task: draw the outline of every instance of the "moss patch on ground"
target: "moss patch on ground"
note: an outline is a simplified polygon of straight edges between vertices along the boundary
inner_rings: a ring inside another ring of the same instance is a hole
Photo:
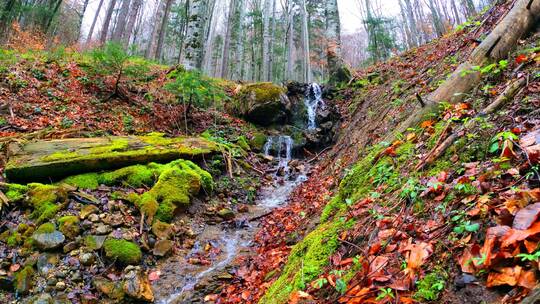
[[[138,245],[132,242],[124,240],[112,239],[107,239],[103,245],[105,251],[106,257],[119,263],[127,265],[134,265],[139,264],[142,258],[142,253]]]
[[[263,304],[286,303],[291,292],[304,289],[307,285],[321,274],[329,262],[328,258],[337,248],[339,244],[338,237],[340,232],[344,229],[352,227],[353,221],[345,222],[340,219],[336,220],[322,224],[309,234],[299,243],[293,247],[283,272],[277,280],[273,283],[259,303]]]

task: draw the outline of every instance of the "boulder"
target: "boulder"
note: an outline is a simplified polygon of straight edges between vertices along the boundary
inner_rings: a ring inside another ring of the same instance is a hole
[[[264,126],[269,126],[273,124],[280,124],[285,123],[287,116],[287,111],[290,107],[289,101],[285,93],[285,89],[281,87],[268,82],[269,83],[256,83],[247,85],[241,88],[237,98],[240,105],[240,112],[245,116],[247,120],[256,124]]]

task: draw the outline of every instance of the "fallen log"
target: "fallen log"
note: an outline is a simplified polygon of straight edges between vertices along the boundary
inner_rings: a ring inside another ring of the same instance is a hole
[[[168,162],[178,159],[195,159],[219,151],[216,144],[203,138],[191,137],[168,138],[153,135],[151,136],[109,137],[97,138],[78,138],[20,143],[14,142],[8,145],[8,162],[5,169],[7,179],[14,182],[47,182],[76,174],[115,169],[137,164],[144,164],[152,162]]]
[[[540,19],[540,0],[517,0],[508,13],[482,42],[476,47],[467,60],[458,67],[444,83],[426,98],[424,100],[425,106],[419,108],[404,122],[396,128],[396,133],[402,133],[409,128],[416,125],[428,114],[436,110],[437,106],[440,102],[445,102],[456,103],[462,101],[464,97],[468,93],[481,82],[482,77],[481,72],[472,67],[480,66],[506,58],[516,48],[519,39],[530,33],[535,27],[536,22]]]

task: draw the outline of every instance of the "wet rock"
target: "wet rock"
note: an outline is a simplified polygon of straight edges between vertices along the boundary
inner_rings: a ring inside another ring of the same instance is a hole
[[[105,295],[109,298],[111,299],[120,301],[120,300],[124,299],[125,295],[124,291],[120,282],[115,283],[104,278],[94,278],[93,283],[94,287],[101,293]]]
[[[81,264],[87,266],[92,265],[95,261],[95,255],[92,253],[82,253],[81,255],[80,253],[79,259]]]
[[[153,254],[156,256],[163,257],[170,254],[172,250],[174,244],[172,241],[168,240],[160,240],[155,243],[155,245],[153,249]]]
[[[114,239],[107,239],[103,245],[106,257],[109,259],[125,265],[134,265],[139,264],[142,259],[142,253],[138,245],[132,242],[124,240]]]
[[[172,225],[156,220],[152,226],[152,233],[159,239],[169,239],[173,231],[172,230]]]
[[[126,294],[130,297],[141,301],[150,302],[154,302],[154,296],[148,278],[139,272],[133,270],[125,275],[125,280],[123,285],[123,289]]]
[[[95,235],[89,235],[85,237],[84,242],[85,246],[92,250],[99,250],[102,248],[107,236]]]
[[[85,220],[89,215],[97,213],[99,210],[99,208],[94,205],[85,205],[81,210],[79,214],[80,219]]]
[[[37,261],[36,266],[39,273],[45,275],[55,268],[58,262],[58,255],[50,254],[42,254],[38,257]]]
[[[76,271],[70,276],[70,280],[74,282],[82,282],[83,280],[82,276],[80,271]]]
[[[42,250],[48,250],[55,249],[61,246],[65,240],[65,236],[59,231],[55,230],[51,232],[37,232],[32,235],[32,239],[33,239],[37,247]]]
[[[102,235],[110,233],[112,231],[112,227],[108,225],[101,223],[96,227],[96,233],[100,235]]]
[[[231,209],[227,208],[223,208],[218,211],[218,216],[226,220],[229,220],[234,219],[235,215],[233,211]]]

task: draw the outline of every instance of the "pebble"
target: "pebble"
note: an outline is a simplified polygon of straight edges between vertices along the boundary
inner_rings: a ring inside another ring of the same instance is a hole
[[[66,289],[66,285],[65,282],[61,281],[60,281],[58,282],[57,282],[55,286],[56,290],[62,291]]]
[[[79,258],[80,261],[82,265],[88,266],[93,264],[95,260],[95,256],[91,253],[82,253]]]
[[[90,214],[88,217],[88,219],[89,221],[94,222],[94,223],[99,221],[99,216],[96,214]]]

